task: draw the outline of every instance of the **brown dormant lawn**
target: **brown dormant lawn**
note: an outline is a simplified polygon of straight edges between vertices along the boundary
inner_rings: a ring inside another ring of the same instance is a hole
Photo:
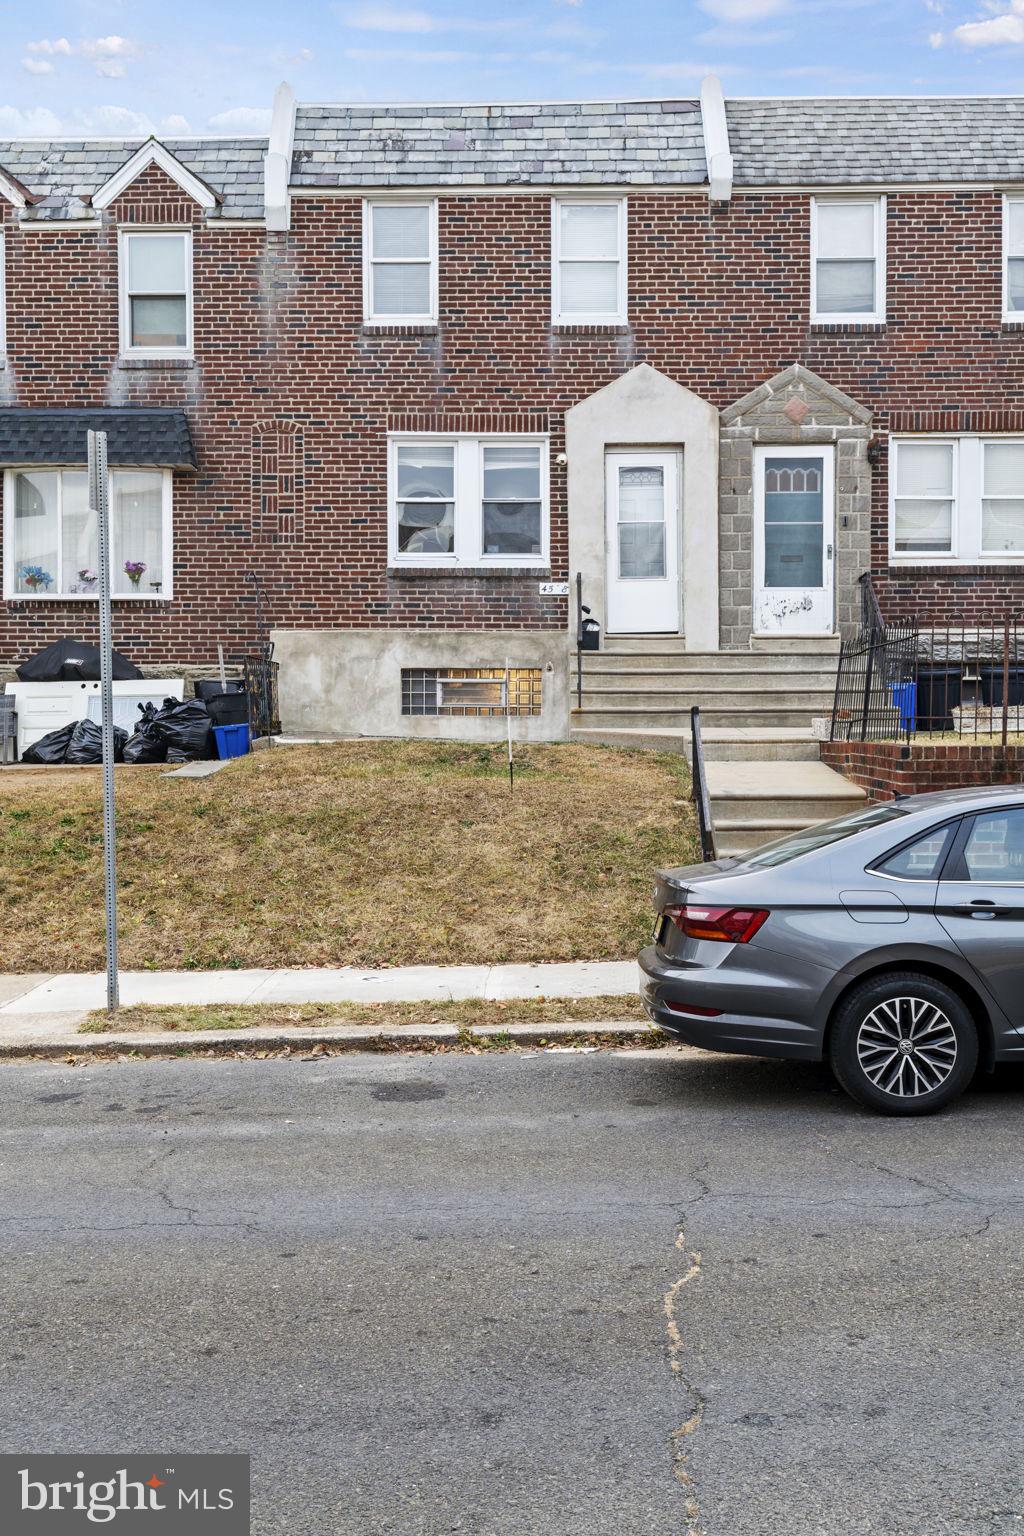
[[[650,932],[650,875],[655,866],[698,858],[691,807],[675,804],[688,785],[685,764],[675,756],[571,745],[516,747],[516,791],[510,799],[504,748],[432,742],[344,742],[257,752],[205,780],[170,780],[159,767],[127,767],[117,771],[121,965],[127,969],[486,963],[630,958]],[[100,970],[103,964],[101,770],[0,771],[0,972]]]

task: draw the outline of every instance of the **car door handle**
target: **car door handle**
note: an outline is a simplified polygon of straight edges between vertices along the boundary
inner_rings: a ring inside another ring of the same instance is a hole
[[[999,906],[992,902],[979,900],[971,903],[956,906],[953,910],[957,913],[980,919],[986,919],[1009,914],[1015,910],[1009,907]]]

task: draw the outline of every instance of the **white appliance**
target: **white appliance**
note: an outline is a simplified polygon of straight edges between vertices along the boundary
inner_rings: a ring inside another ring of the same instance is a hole
[[[32,682],[16,681],[7,683],[5,693],[15,696],[18,721],[17,743],[19,759],[26,748],[48,733],[69,723],[88,718],[99,721],[101,708],[100,681]],[[184,687],[183,678],[144,679],[113,681],[114,721],[131,732],[138,717],[138,706],[149,701],[160,705],[166,697],[182,700]]]

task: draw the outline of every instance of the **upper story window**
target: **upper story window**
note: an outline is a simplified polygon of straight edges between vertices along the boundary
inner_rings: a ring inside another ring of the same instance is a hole
[[[1024,323],[1024,198],[1005,196],[1003,202],[1003,317],[1005,321]]]
[[[626,324],[627,316],[626,199],[598,200],[564,199],[553,203],[553,232],[552,315],[554,324]]]
[[[1016,563],[1024,560],[1024,438],[961,436],[948,438],[901,438],[892,440],[890,542],[890,557],[896,563]]]
[[[123,353],[157,357],[191,356],[192,351],[192,254],[191,233],[187,231],[148,231],[144,232],[122,232],[120,247],[121,311],[121,345]]]
[[[391,439],[389,468],[390,556],[394,563],[426,565],[546,565],[548,557],[547,445],[544,439],[450,437],[412,440],[404,437]]]
[[[436,323],[438,316],[437,200],[426,200],[417,202],[367,201],[364,206],[364,318],[368,323],[389,324]]]
[[[4,487],[4,598],[86,598],[99,596],[98,528],[88,504],[88,474],[81,468],[25,468],[6,471]],[[111,585],[115,597],[170,597],[172,471],[116,468],[110,471],[111,549]]]
[[[4,232],[0,229],[0,359],[6,355],[6,253]]]
[[[830,323],[882,323],[885,319],[885,197],[832,199],[811,199],[811,322]]]

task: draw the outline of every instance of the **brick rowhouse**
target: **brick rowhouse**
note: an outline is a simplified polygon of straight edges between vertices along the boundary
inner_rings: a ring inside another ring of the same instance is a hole
[[[0,198],[5,238],[6,352],[0,395],[4,408],[166,406],[186,412],[199,468],[173,474],[174,585],[170,600],[115,603],[115,642],[144,665],[178,667],[210,661],[220,640],[230,654],[249,650],[258,639],[251,571],[265,588],[273,626],[290,630],[567,631],[575,622],[565,595],[540,595],[540,581],[570,581],[564,426],[565,412],[643,363],[722,410],[796,362],[868,410],[878,450],[872,452],[870,569],[885,613],[961,623],[990,619],[1021,606],[1024,570],[1020,564],[889,566],[889,433],[1024,433],[1024,335],[1003,319],[1003,195],[995,186],[886,186],[886,323],[813,324],[810,317],[810,208],[813,191],[744,186],[741,157],[730,201],[710,202],[704,173],[691,184],[617,186],[628,204],[627,324],[552,324],[552,197],[559,193],[557,174],[535,185],[437,187],[438,323],[371,328],[363,312],[363,200],[375,190],[339,167],[337,187],[293,186],[289,229],[267,229],[260,217],[211,216],[160,166],[151,164],[87,227],[48,222]],[[391,432],[547,435],[551,559],[544,569],[424,569],[388,567],[387,442]],[[194,357],[186,361],[124,357],[119,353],[118,230],[188,228],[193,236]],[[0,610],[0,662],[10,664],[63,633],[95,638],[96,609],[89,603],[6,595]],[[3,143],[0,165],[33,190],[25,156]],[[433,178],[441,184],[452,167],[439,154]],[[400,163],[386,178],[391,190],[403,187]]]

